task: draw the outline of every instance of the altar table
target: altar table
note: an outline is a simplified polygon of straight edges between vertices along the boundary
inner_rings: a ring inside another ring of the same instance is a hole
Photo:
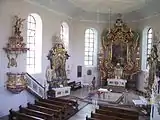
[[[127,82],[127,80],[121,79],[107,79],[107,81],[108,85],[117,86],[125,87]]]
[[[98,88],[97,95],[94,97],[98,96],[97,97],[96,99],[104,101],[113,103],[117,103],[122,96],[123,98],[123,93],[115,93],[111,91],[113,90],[103,89],[105,88],[100,88],[99,90]],[[103,97],[100,96],[103,95]]]
[[[55,97],[60,97],[70,95],[70,91],[71,87],[63,87],[59,88],[52,88],[52,91],[53,89],[55,93]]]

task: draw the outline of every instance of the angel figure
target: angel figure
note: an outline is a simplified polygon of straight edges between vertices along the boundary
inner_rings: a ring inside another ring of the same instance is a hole
[[[21,28],[23,27],[23,23],[25,19],[20,18],[17,16],[15,16],[16,21],[14,27],[15,31],[14,32],[15,35],[20,36],[21,32]]]

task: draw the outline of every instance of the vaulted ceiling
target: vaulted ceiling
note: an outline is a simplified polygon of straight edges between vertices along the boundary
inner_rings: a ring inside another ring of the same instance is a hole
[[[136,20],[143,19],[143,18],[160,13],[160,9],[159,4],[160,6],[160,0],[23,0],[25,1],[36,4],[42,6],[59,14],[67,16],[67,17],[79,20],[97,20],[97,13],[100,21],[105,21],[108,19],[109,13],[111,13],[113,18],[118,13],[122,13],[125,18],[129,20],[127,21]]]

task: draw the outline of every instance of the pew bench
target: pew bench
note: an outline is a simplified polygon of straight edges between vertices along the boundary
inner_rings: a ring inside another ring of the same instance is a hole
[[[108,110],[121,113],[126,114],[133,116],[139,116],[139,112],[129,109],[125,108],[113,107],[109,106],[105,106],[99,105],[99,109],[106,110]]]
[[[91,112],[91,118],[93,118],[103,120],[123,120],[117,117],[105,115],[100,114]]]
[[[28,103],[27,104],[28,107],[27,108],[39,111],[50,114],[50,115],[54,116],[54,119],[59,119],[60,120],[62,117],[61,112],[57,110],[55,110],[41,106],[36,105]]]
[[[127,119],[132,120],[138,120],[138,116],[130,115],[131,114],[126,114],[119,112],[108,110],[101,109],[97,109],[96,108],[95,113],[103,114],[104,115],[108,114],[109,116],[113,116],[123,118],[121,119],[126,119],[129,120]]]
[[[67,104],[69,103],[58,101],[46,99],[40,99],[40,101],[49,103],[54,104],[59,106],[63,106],[65,110],[63,111],[65,111],[65,115],[66,117],[70,117],[74,112],[75,114],[75,109],[73,109],[72,105]]]
[[[39,99],[40,102],[44,102],[47,103],[61,107],[64,112],[64,115],[67,116],[69,111],[68,108],[67,104],[66,103],[62,103],[57,101],[47,100],[49,99]]]
[[[52,100],[66,103],[71,106],[75,108],[76,111],[78,111],[78,102],[76,101],[66,99],[58,98],[48,97],[48,99]]]
[[[65,112],[63,107],[51,104],[43,102],[42,102],[35,100],[35,105],[36,105],[49,108],[53,110],[55,110],[59,112],[61,114],[57,116],[61,117],[58,119],[63,120],[65,116],[64,113]]]
[[[19,108],[20,113],[24,113],[28,115],[33,116],[40,118],[49,120],[53,120],[53,116],[49,114],[39,111],[34,110],[27,108],[25,108],[21,106]]]
[[[44,119],[33,116],[27,115],[26,114],[14,111],[11,109],[10,111],[9,109],[10,115],[9,116],[9,120],[46,120],[48,119]]]

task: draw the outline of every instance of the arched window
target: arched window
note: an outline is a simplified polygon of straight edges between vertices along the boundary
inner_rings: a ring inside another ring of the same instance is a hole
[[[90,29],[86,29],[85,34],[85,49],[84,64],[86,66],[93,66],[95,62],[94,63],[95,57],[96,56],[94,56],[96,52],[96,51],[95,47],[96,48],[95,44],[97,41],[97,31],[93,28],[88,28]]]
[[[30,50],[27,53],[27,64],[26,68],[28,73],[33,74],[40,73],[41,71],[41,64],[42,48],[42,22],[41,17],[37,14],[31,14],[28,16],[27,25],[27,46]]]
[[[67,23],[65,22],[64,21],[61,25],[60,30],[60,37],[62,40],[64,44],[65,49],[68,50],[69,48],[69,27]]]
[[[148,70],[149,70],[149,68],[148,64],[147,59],[149,56],[150,55],[153,41],[153,29],[149,26],[148,26],[144,28],[143,33],[141,47],[141,70],[145,71]]]
[[[148,32],[147,33],[147,56],[148,58],[151,52],[152,43],[153,39],[153,33],[152,28],[149,28]]]
[[[147,59],[150,55],[152,46],[153,36],[153,32],[152,28],[149,28],[147,32]],[[146,68],[149,69],[148,67],[149,67],[147,63]]]

